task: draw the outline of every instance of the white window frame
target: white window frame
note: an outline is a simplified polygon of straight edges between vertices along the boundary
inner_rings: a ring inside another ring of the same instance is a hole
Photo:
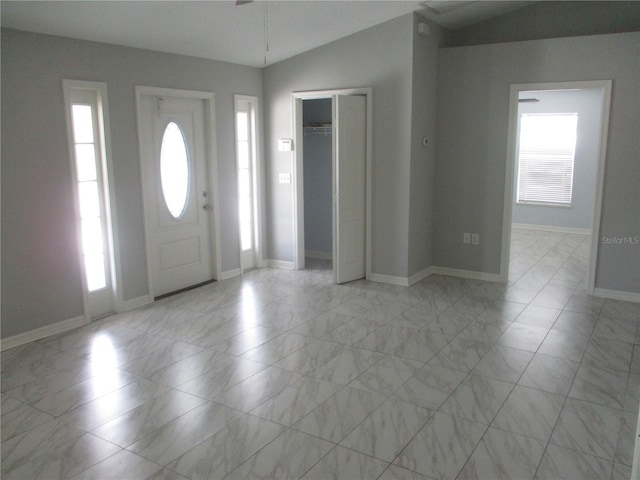
[[[78,255],[82,281],[85,317],[87,321],[105,316],[122,309],[123,302],[120,281],[119,261],[117,262],[118,247],[115,241],[116,234],[114,230],[115,220],[115,211],[113,203],[115,196],[111,180],[113,176],[111,156],[107,88],[106,83],[71,80],[63,80],[63,87],[67,127],[71,176],[73,188],[76,223],[76,234]],[[88,104],[92,107],[94,118],[97,122],[95,129],[97,136],[95,140],[99,157],[97,162],[99,194],[101,198],[101,213],[106,261],[107,287],[93,292],[89,291],[85,269],[82,245],[78,180],[76,168],[75,144],[73,130],[72,105],[77,103]]]
[[[235,94],[234,97],[234,126],[236,150],[236,173],[238,176],[237,183],[238,189],[240,184],[238,154],[237,118],[238,112],[245,112],[249,114],[250,159],[251,165],[252,199],[253,228],[252,232],[253,254],[254,252],[253,265],[254,268],[261,268],[263,261],[261,231],[262,226],[261,217],[261,162],[259,161],[258,126],[258,100],[257,96]],[[238,246],[240,258],[240,271],[244,272],[247,267],[244,253],[242,249],[242,235],[240,222],[238,224]]]
[[[572,208],[573,181],[575,166],[575,155],[577,140],[578,113],[526,113],[519,116],[518,153],[517,160],[518,170],[516,203],[520,205],[531,205]],[[575,121],[574,142],[565,148],[554,146],[548,147],[543,150],[536,148],[529,150],[525,150],[522,145],[523,123],[528,119],[537,119],[542,118],[549,119],[549,117],[571,119]],[[537,163],[544,163],[555,162],[557,171],[552,174],[545,172],[546,176],[545,183],[551,180],[557,187],[556,195],[551,195],[549,191],[541,192],[541,187],[536,184],[536,173],[540,176],[541,170]]]

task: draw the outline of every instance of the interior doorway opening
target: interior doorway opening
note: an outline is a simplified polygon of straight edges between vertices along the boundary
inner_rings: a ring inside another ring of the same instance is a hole
[[[594,292],[604,176],[611,90],[611,80],[560,83],[512,85],[510,99],[508,153],[506,169],[501,277],[504,281],[511,281],[510,270],[512,228],[591,236],[584,285],[587,294]],[[577,138],[572,146],[565,142],[567,135],[550,142],[549,124],[563,121],[570,117]],[[537,137],[546,137],[532,146],[532,140]]]

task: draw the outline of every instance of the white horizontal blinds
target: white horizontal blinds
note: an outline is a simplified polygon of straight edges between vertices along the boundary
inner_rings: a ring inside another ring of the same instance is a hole
[[[576,143],[578,115],[574,113],[566,114],[522,114],[520,121],[519,154],[519,166],[517,198],[517,203],[542,203],[546,204],[571,205],[572,195],[574,160]]]

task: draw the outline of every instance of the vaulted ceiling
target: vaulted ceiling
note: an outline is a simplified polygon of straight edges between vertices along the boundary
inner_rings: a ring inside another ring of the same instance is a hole
[[[360,0],[340,1],[318,0],[258,0],[241,5],[232,0],[217,1],[19,1],[1,0],[1,26],[22,30],[206,58],[259,67],[272,64],[405,14],[415,11],[449,29],[456,29],[534,3],[527,1],[468,1],[448,0],[418,1],[396,0]]]

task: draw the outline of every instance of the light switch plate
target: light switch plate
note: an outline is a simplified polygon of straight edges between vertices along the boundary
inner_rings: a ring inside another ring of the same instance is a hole
[[[293,140],[289,138],[280,138],[278,141],[278,150],[282,152],[285,151],[292,151],[293,149]]]

